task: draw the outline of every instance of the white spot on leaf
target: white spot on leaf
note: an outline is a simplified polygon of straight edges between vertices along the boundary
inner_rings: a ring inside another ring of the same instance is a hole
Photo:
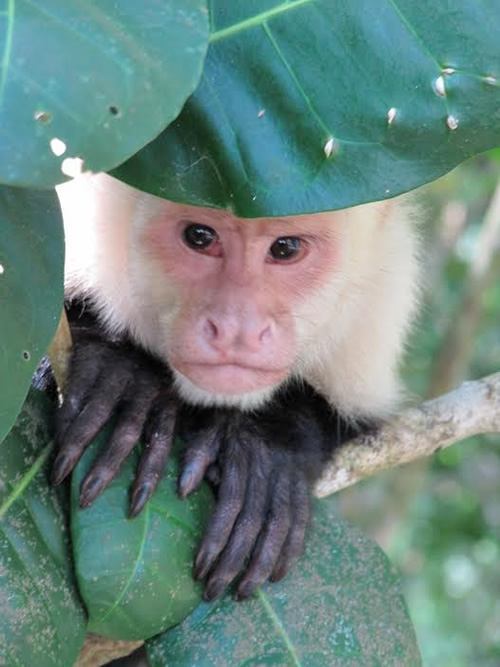
[[[388,125],[392,125],[396,118],[397,114],[397,109],[393,107],[392,107],[388,110],[387,115],[387,121]]]
[[[458,119],[454,116],[453,115],[449,115],[446,120],[447,127],[451,130],[456,130],[458,127],[459,123]]]
[[[55,137],[50,140],[50,147],[54,155],[58,157],[62,156],[66,152],[67,148],[66,143],[59,138]]]
[[[447,67],[442,69],[442,73],[446,75],[451,75],[455,73],[457,71],[453,68],[451,67]]]
[[[493,76],[485,76],[484,78],[483,76],[483,81],[489,85],[495,85],[498,83],[497,79]]]
[[[330,137],[325,144],[323,148],[325,155],[327,158],[331,157],[334,151],[335,147],[335,139],[332,137]]]
[[[441,96],[445,96],[446,92],[445,85],[445,81],[443,76],[442,75],[438,77],[437,77],[434,82],[434,89],[437,95]]]
[[[0,264],[0,275],[3,275],[5,271],[4,265]]]
[[[61,170],[64,175],[75,178],[80,175],[83,171],[84,165],[84,160],[78,157],[68,158],[70,157],[64,159],[61,165]]]
[[[262,118],[265,114],[266,113],[265,109],[261,109],[260,111],[259,109],[258,115],[257,113],[258,117],[258,118]]]

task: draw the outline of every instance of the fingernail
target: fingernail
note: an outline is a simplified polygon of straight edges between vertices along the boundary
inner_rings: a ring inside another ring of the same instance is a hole
[[[141,485],[136,489],[133,492],[130,505],[130,511],[129,513],[132,518],[138,515],[141,511],[146,503],[149,499],[152,493],[152,488],[150,484],[145,483]]]
[[[193,489],[195,480],[195,475],[191,468],[186,467],[181,474],[178,481],[178,490],[179,496],[183,499],[185,499]]]
[[[250,597],[258,585],[256,582],[249,581],[244,583],[239,586],[233,598],[237,601],[242,601]]]
[[[60,484],[65,478],[71,470],[71,460],[69,456],[65,455],[59,455],[53,465],[51,476],[51,483],[56,486]]]
[[[87,477],[84,481],[81,488],[80,499],[80,507],[85,508],[90,506],[95,499],[99,494],[101,490],[102,480],[101,476],[98,475],[94,477]]]
[[[275,583],[279,581],[285,576],[287,571],[287,567],[285,566],[281,566],[277,568],[276,568],[271,575],[269,579],[270,582]]]
[[[205,550],[201,549],[196,557],[193,571],[194,573],[194,577],[196,580],[200,580],[204,579],[208,572],[210,568],[211,564],[211,560],[209,556]]]
[[[215,579],[217,580],[210,581],[205,588],[203,596],[206,601],[212,601],[220,596],[224,590],[226,586],[225,580]]]

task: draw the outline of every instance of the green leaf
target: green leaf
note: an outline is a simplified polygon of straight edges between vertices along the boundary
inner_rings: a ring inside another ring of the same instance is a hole
[[[47,432],[51,408],[42,396],[32,393],[29,398],[16,424],[0,449],[0,664],[15,667],[67,667],[73,664],[84,641],[85,629],[85,615],[77,595],[70,569],[70,560],[64,516],[57,494],[48,484],[44,466],[52,447]]]
[[[369,201],[388,198],[437,178],[468,157],[499,144],[500,128],[500,4],[498,0],[438,2],[431,0],[289,0],[214,0],[211,4],[212,35],[201,83],[175,122],[161,136],[114,172],[119,178],[142,189],[175,201],[232,209],[238,216],[284,215],[341,208]]]
[[[133,154],[154,137],[176,117],[199,80],[208,40],[208,20],[206,0],[160,0],[144,3],[133,0],[66,2],[54,0],[5,0],[0,9],[0,182],[49,188],[65,179],[60,170],[64,158],[82,158],[87,168],[94,171],[109,170]],[[55,150],[67,146],[62,155],[55,155],[51,147],[52,139],[57,139]]]
[[[192,575],[193,558],[211,508],[210,491],[205,487],[185,501],[179,499],[175,492],[176,464],[172,461],[156,492],[141,514],[135,519],[128,519],[129,492],[138,462],[139,452],[128,457],[119,475],[89,509],[81,510],[78,506],[79,486],[98,449],[109,437],[109,431],[105,431],[80,461],[72,480],[72,536],[74,557],[79,589],[89,614],[89,631],[112,638],[132,640],[148,638],[178,623],[197,606],[201,598],[201,587],[194,582]]]
[[[212,604],[202,604],[182,624],[147,643],[148,655],[151,667],[174,665],[178,667],[244,667],[267,665],[317,667],[415,667],[421,664],[415,636],[394,570],[380,548],[352,526],[334,517],[331,500],[318,504],[315,514],[314,529],[309,537],[306,552],[293,571],[280,583],[267,585],[248,602],[237,603],[228,598]]]
[[[12,426],[28,391],[33,373],[41,357],[45,352],[58,323],[63,303],[63,281],[64,253],[62,220],[56,192],[42,192],[0,186],[0,442]]]

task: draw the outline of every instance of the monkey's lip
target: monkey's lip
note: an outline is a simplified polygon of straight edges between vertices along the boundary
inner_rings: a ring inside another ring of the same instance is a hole
[[[173,363],[175,369],[200,388],[206,391],[233,395],[266,388],[280,383],[287,375],[288,368],[270,368],[258,367],[235,362],[222,364],[205,362],[195,363]]]

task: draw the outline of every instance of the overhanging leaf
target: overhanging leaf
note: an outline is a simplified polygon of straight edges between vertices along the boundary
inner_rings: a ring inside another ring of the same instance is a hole
[[[93,171],[108,170],[126,159],[154,137],[176,117],[186,99],[198,82],[207,45],[208,27],[206,0],[159,0],[143,3],[132,0],[65,2],[50,0],[6,0],[0,13],[0,182],[49,188],[65,179],[60,169],[64,158],[79,157]]]
[[[280,583],[266,586],[249,602],[236,603],[229,598],[210,604],[202,604],[182,624],[147,643],[150,667],[173,665],[177,667],[244,667],[263,665],[317,667],[363,667],[379,665],[385,667],[415,667],[421,664],[414,633],[394,570],[381,550],[358,530],[333,516],[331,501],[322,501],[316,508],[314,530],[308,541],[306,553],[289,576]]]
[[[63,301],[64,246],[61,213],[55,192],[45,192],[0,186],[0,442],[12,426],[28,391],[33,373],[41,357],[45,352],[58,323]]]
[[[15,426],[0,448],[0,664],[9,666],[66,667],[73,664],[83,643],[85,632],[85,616],[77,595],[70,570],[70,558],[65,529],[65,521],[57,495],[48,485],[44,467],[51,445],[47,434],[50,408],[40,395],[31,394]]]
[[[182,502],[175,493],[176,466],[173,461],[153,497],[139,516],[128,520],[129,491],[138,462],[138,452],[128,457],[119,475],[89,509],[79,510],[78,502],[80,484],[98,448],[110,437],[106,431],[86,453],[72,477],[72,536],[74,557],[79,589],[89,614],[89,631],[116,639],[144,639],[178,623],[195,608],[201,599],[201,587],[194,582],[192,575],[193,558],[211,507],[210,492],[204,488]]]
[[[175,122],[160,137],[115,171],[116,176],[142,189],[176,201],[231,209],[239,216],[281,215],[333,209],[390,197],[436,178],[470,156],[500,144],[500,4],[495,0],[456,0],[451,3],[408,0],[292,0],[286,3],[275,0],[214,0],[211,4],[212,35],[201,83]]]

